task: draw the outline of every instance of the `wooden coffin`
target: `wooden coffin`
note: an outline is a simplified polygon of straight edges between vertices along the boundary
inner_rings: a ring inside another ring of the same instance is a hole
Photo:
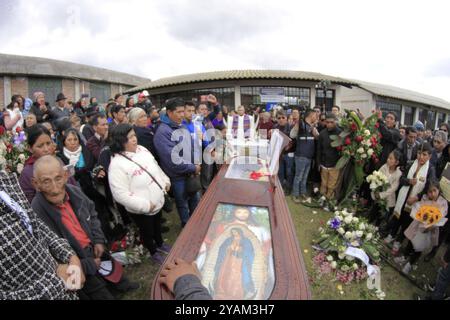
[[[274,278],[266,295],[261,294],[257,296],[253,295],[250,299],[297,300],[305,300],[311,297],[305,266],[293,224],[283,191],[277,177],[265,182],[259,181],[238,180],[224,178],[229,165],[223,165],[220,171],[212,182],[189,221],[178,238],[165,262],[167,264],[177,258],[181,258],[189,262],[196,260],[207,235],[212,220],[218,207],[227,204],[265,208],[268,208],[268,222],[270,219],[270,226],[273,267]],[[173,295],[163,286],[157,283],[162,267],[154,279],[151,294],[151,299],[161,300],[174,299]],[[258,258],[257,250],[252,251],[252,262],[256,262]],[[256,268],[253,268],[253,282],[256,283],[257,279]],[[221,250],[216,250],[216,257],[220,255]],[[220,271],[216,271],[216,278],[220,277]],[[225,248],[225,240],[220,248]],[[206,269],[208,257],[204,264]],[[247,242],[251,244],[251,236]],[[233,273],[227,270],[228,275]],[[241,237],[245,235],[241,231]],[[203,280],[207,277],[203,274]],[[231,297],[224,297],[225,300]]]

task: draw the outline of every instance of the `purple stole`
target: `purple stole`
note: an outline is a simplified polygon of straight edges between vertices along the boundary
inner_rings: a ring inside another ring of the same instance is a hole
[[[244,116],[244,138],[250,138],[251,121],[249,116],[246,113]],[[236,138],[237,138],[237,134],[239,125],[239,115],[234,115],[233,118],[232,129],[233,137]]]

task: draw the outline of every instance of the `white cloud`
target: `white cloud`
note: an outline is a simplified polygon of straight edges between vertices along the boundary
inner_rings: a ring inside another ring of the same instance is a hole
[[[382,0],[370,2],[352,0],[292,1],[285,0],[269,1],[199,1],[147,1],[129,0],[107,1],[25,1],[19,2],[4,0],[0,16],[0,52],[45,57],[83,63],[144,76],[154,79],[181,74],[217,70],[253,68],[269,68],[303,70],[394,85],[440,97],[450,101],[450,46],[447,40],[450,27],[447,1],[433,0],[425,1],[394,1]]]

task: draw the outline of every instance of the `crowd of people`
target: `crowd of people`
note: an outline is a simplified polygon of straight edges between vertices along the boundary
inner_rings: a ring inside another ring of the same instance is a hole
[[[147,91],[138,94],[138,100],[118,94],[104,105],[84,95],[74,104],[60,92],[52,108],[42,92],[35,93],[32,100],[16,94],[10,104],[1,112],[0,123],[7,131],[25,130],[30,154],[18,179],[13,175],[1,172],[0,261],[0,299],[114,299],[118,293],[134,290],[140,285],[128,280],[123,273],[112,277],[101,272],[105,261],[111,261],[110,249],[111,243],[122,238],[130,224],[137,227],[143,244],[155,264],[162,265],[171,248],[163,239],[163,233],[168,231],[164,216],[175,204],[181,227],[186,225],[203,195],[220,168],[220,164],[199,162],[206,150],[212,159],[216,159],[220,151],[208,147],[215,138],[208,133],[213,128],[224,138],[229,127],[242,122],[244,131],[251,128],[268,134],[277,129],[292,139],[280,156],[278,175],[286,196],[291,195],[294,204],[308,203],[315,196],[324,210],[331,210],[341,193],[342,173],[336,166],[340,156],[340,150],[332,145],[332,136],[340,134],[340,119],[344,116],[337,105],[328,114],[320,107],[305,110],[301,108],[277,108],[269,112],[256,108],[240,106],[234,110],[220,104],[214,95],[203,96],[199,101],[186,101],[180,98],[168,99],[161,110],[152,104]],[[408,127],[400,126],[396,113],[376,110],[383,149],[379,162],[366,170],[380,170],[389,178],[389,188],[385,192],[373,194],[364,184],[358,193],[362,204],[370,208],[368,218],[379,226],[386,243],[391,243],[405,274],[422,254],[412,241],[418,232],[426,232],[409,215],[420,202],[433,202],[447,215],[447,201],[441,194],[438,182],[450,158],[448,138],[449,125],[444,123],[433,133],[419,121]],[[200,283],[194,266],[180,260],[163,270],[161,281],[180,299],[205,299],[209,296]],[[432,297],[441,300],[450,281],[450,253],[447,248]],[[448,223],[441,227],[432,228],[433,250],[425,256],[425,261],[431,260],[450,233]],[[174,162],[173,153],[180,141],[172,137],[180,130],[187,133],[179,138],[190,140],[190,150],[180,149],[183,161]],[[82,284],[71,290],[66,288],[72,266],[80,267]],[[376,199],[386,199],[388,209],[386,213],[377,205]],[[400,250],[405,236],[409,241],[405,248]]]

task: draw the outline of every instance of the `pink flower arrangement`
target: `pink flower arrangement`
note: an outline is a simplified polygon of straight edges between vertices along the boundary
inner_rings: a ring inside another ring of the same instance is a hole
[[[353,281],[355,277],[354,275],[354,271],[349,271],[345,272],[345,271],[338,270],[336,273],[336,279],[344,284],[348,284],[352,282]]]

